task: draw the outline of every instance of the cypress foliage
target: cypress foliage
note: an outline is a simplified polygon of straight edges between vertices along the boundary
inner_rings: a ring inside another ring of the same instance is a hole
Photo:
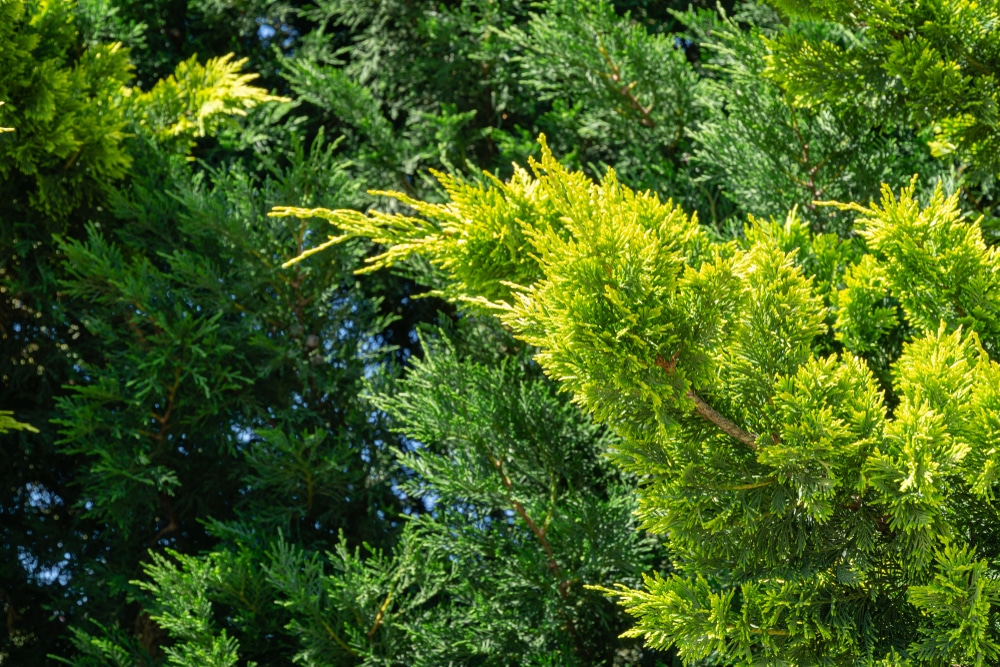
[[[100,523],[99,518],[143,508],[128,505],[135,499],[111,494],[116,507],[97,506],[81,486],[87,458],[59,445],[58,404],[80,389],[105,402],[117,417],[122,407],[93,384],[108,358],[126,350],[110,348],[121,341],[118,327],[153,314],[120,302],[105,322],[94,322],[99,305],[76,302],[63,283],[75,270],[108,269],[105,285],[122,259],[106,241],[120,227],[109,213],[117,186],[131,171],[148,165],[136,162],[136,146],[149,144],[184,161],[189,140],[224,124],[222,119],[273,99],[239,72],[239,64],[230,61],[188,62],[165,84],[145,94],[132,87],[128,52],[118,44],[87,43],[78,32],[74,2],[27,3],[15,1],[0,4],[0,89],[2,124],[13,129],[0,137],[0,247],[3,253],[0,320],[3,344],[0,403],[15,416],[36,428],[4,433],[1,576],[6,625],[0,649],[3,661],[42,665],[46,654],[66,651],[65,622],[79,614],[105,619],[123,604],[120,582],[132,576],[129,569],[113,569],[104,582],[96,574],[118,558],[134,567],[147,545],[133,530],[129,540],[119,540],[118,528]],[[133,458],[117,469],[115,457],[106,457],[92,472],[110,485],[128,478],[133,486],[171,484],[170,474],[157,474],[139,446]],[[104,265],[82,252],[69,261],[65,252],[77,247],[87,235],[87,221],[96,245],[109,252]],[[100,425],[101,413],[75,427],[92,434],[123,433],[113,419]],[[129,276],[119,265],[117,290],[134,294],[142,288],[143,272]],[[146,377],[145,396],[153,403],[158,377]],[[152,134],[161,127],[177,129],[169,139]],[[138,442],[118,441],[121,450],[137,448]],[[100,291],[94,277],[87,298]],[[85,452],[99,460],[107,449]]]
[[[885,187],[878,205],[837,204],[857,214],[855,240],[810,234],[793,212],[784,222],[751,219],[740,242],[714,243],[694,219],[672,204],[622,186],[612,170],[597,184],[559,164],[542,141],[543,158],[508,182],[480,188],[443,179],[451,202],[434,206],[397,195],[424,217],[279,208],[274,214],[327,218],[351,236],[375,237],[390,247],[374,264],[391,264],[419,251],[447,273],[449,298],[494,312],[519,338],[537,347],[535,358],[585,409],[622,436],[613,456],[624,469],[642,476],[638,512],[644,528],[667,537],[676,573],[646,575],[644,589],[609,589],[639,621],[626,635],[643,637],[653,647],[676,646],[683,660],[712,658],[745,664],[771,660],[796,664],[992,664],[996,659],[996,533],[988,519],[993,503],[1000,368],[995,361],[999,254],[983,242],[980,227],[958,211],[958,197],[936,191],[925,207],[916,202],[912,184],[897,195]],[[506,247],[470,242],[495,231],[501,220],[516,230]],[[889,352],[891,373],[880,380],[873,371]],[[883,342],[896,334],[904,343],[895,355]],[[896,309],[857,306],[889,301]]]
[[[1000,387],[992,150],[994,2],[860,3],[778,0],[773,3],[521,2],[212,2],[2,2],[0,10],[0,127],[0,164],[3,356],[0,431],[17,455],[2,471],[0,593],[7,620],[0,662],[73,664],[282,665],[997,664],[994,494]]]

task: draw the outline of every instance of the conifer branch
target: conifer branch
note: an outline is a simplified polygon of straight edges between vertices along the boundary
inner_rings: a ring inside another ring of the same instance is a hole
[[[601,73],[612,85],[610,86],[613,91],[625,99],[632,110],[638,112],[641,116],[639,123],[648,128],[654,128],[656,123],[651,114],[653,104],[644,107],[632,91],[638,82],[623,84],[620,69],[614,62],[603,45],[599,45],[599,49],[606,62],[611,70],[611,74]]]
[[[503,484],[507,490],[512,504],[516,512],[527,525],[532,532],[538,539],[549,561],[548,565],[557,578],[561,577],[561,570],[555,558],[553,549],[546,536],[546,532],[540,528],[531,518],[522,504],[513,497],[513,484],[503,469],[500,459],[487,452],[487,456],[500,476]]]
[[[368,640],[372,641],[376,632],[382,624],[385,613],[393,597],[394,591],[394,585],[389,591],[377,614],[373,624],[367,635]]]
[[[513,497],[513,484],[503,469],[502,461],[487,451],[487,456],[499,474],[503,484],[507,490],[512,504],[516,512],[527,525],[532,532],[538,539],[548,559],[548,567],[559,582],[558,586],[559,594],[564,600],[568,599],[569,589],[573,582],[569,580],[562,580],[562,572],[555,558],[553,549],[546,536],[547,524],[545,529],[540,529],[537,524],[533,521],[522,504]],[[575,625],[571,616],[565,615],[565,610],[563,610],[566,622],[566,628],[569,634],[575,639],[577,635]]]
[[[773,477],[769,477],[759,482],[727,486],[718,487],[714,490],[729,491],[744,491],[753,490],[766,487],[774,484],[778,481]]]
[[[166,432],[169,426],[169,422],[175,407],[176,395],[182,379],[181,374],[181,368],[178,366],[174,368],[174,381],[168,390],[166,406],[163,414],[158,414],[152,410],[150,414],[153,419],[160,424],[159,431],[152,437],[160,443],[166,436]]]
[[[714,409],[691,389],[685,395],[695,403],[697,413],[727,434],[754,450],[757,450],[756,436],[746,431]],[[672,374],[676,367],[681,350],[679,348],[672,356],[670,360],[666,360],[661,356],[657,356],[654,363],[668,374]]]
[[[542,533],[547,533],[548,528],[551,521],[556,501],[557,479],[554,473],[550,477],[550,493],[549,504],[544,522],[542,528]]]
[[[708,421],[712,423],[725,433],[749,447],[753,450],[757,450],[756,437],[743,429],[714,409],[692,390],[687,391],[687,397],[694,401],[698,414]]]
[[[329,637],[343,649],[352,656],[358,657],[357,652],[350,647],[333,629],[326,621],[325,619],[320,618],[320,622],[322,626],[327,633]]]

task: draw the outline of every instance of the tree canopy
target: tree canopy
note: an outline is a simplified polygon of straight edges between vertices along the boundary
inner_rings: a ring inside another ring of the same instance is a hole
[[[0,664],[141,665],[991,665],[1000,664],[996,454],[1000,444],[1000,257],[996,248],[996,2],[686,1],[406,1],[0,0],[0,377],[0,534]]]

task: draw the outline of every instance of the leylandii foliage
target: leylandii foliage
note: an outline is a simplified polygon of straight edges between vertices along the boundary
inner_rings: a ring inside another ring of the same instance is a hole
[[[1000,4],[995,0],[912,0],[908,3],[879,0],[774,0],[773,4],[792,16],[835,24],[851,33],[848,39],[791,30],[768,42],[768,75],[783,86],[798,107],[813,108],[828,103],[836,107],[860,105],[873,116],[900,118],[929,130],[931,151],[938,156],[962,155],[968,161],[967,170],[982,180],[987,189],[1000,168],[997,149],[1000,145],[997,74],[1000,69],[1000,57],[995,26],[1000,17]]]
[[[621,466],[641,476],[639,515],[646,529],[667,536],[676,572],[647,575],[644,590],[611,590],[639,621],[632,632],[658,648],[675,644],[685,660],[710,657],[734,664],[993,664],[1000,658],[997,507],[995,497],[1000,429],[1000,255],[985,245],[977,223],[959,215],[956,198],[937,191],[924,207],[916,202],[912,184],[896,194],[886,187],[877,205],[840,205],[858,214],[853,238],[813,235],[793,210],[785,220],[750,220],[741,239],[719,243],[673,203],[622,186],[611,171],[598,183],[563,168],[544,145],[541,159],[506,182],[471,184],[440,176],[450,201],[434,205],[393,194],[420,216],[279,207],[272,215],[326,218],[344,232],[330,241],[367,236],[389,248],[371,263],[382,267],[421,253],[451,279],[440,292],[452,300],[495,313],[515,334],[537,348],[536,359],[580,404],[623,437],[612,454]]]

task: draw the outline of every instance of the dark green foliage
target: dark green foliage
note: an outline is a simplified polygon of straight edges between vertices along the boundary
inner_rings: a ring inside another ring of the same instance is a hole
[[[121,607],[121,583],[129,578],[128,569],[112,572],[108,582],[84,578],[117,558],[135,568],[150,536],[131,539],[141,550],[131,552],[116,530],[98,522],[84,510],[95,506],[79,486],[82,459],[57,452],[57,401],[91,379],[86,371],[106,365],[106,345],[120,342],[118,331],[106,342],[99,335],[115,330],[113,320],[89,329],[82,320],[91,305],[73,301],[60,281],[68,276],[63,251],[84,237],[86,220],[110,233],[119,223],[109,211],[118,183],[128,175],[149,166],[136,163],[140,147],[160,128],[178,128],[163,145],[183,164],[187,141],[220,124],[220,116],[242,112],[269,98],[239,73],[239,64],[215,60],[203,66],[192,61],[179,68],[170,82],[148,95],[130,87],[132,70],[128,52],[119,45],[88,41],[77,31],[77,5],[67,2],[34,3],[6,2],[1,6],[0,91],[4,126],[11,126],[0,138],[0,250],[4,259],[0,268],[1,404],[39,430],[5,433],[0,530],[3,534],[0,574],[4,612],[8,620],[0,647],[4,660],[41,665],[46,653],[66,651],[65,622],[83,612],[109,621],[108,605]],[[154,104],[159,128],[145,123]],[[53,240],[56,233],[68,244],[61,248]],[[157,481],[169,484],[169,473]]]
[[[513,341],[481,322],[462,323],[462,346],[475,356],[463,358],[446,339],[436,342],[393,394],[376,401],[399,430],[416,439],[395,451],[407,478],[400,490],[426,509],[408,520],[392,550],[350,547],[342,533],[323,556],[295,521],[272,520],[276,503],[293,504],[299,488],[279,488],[302,473],[280,464],[289,448],[284,435],[265,433],[267,453],[248,448],[246,458],[256,470],[266,469],[272,484],[250,475],[251,484],[273,488],[272,494],[248,494],[236,521],[212,523],[210,533],[222,541],[201,560],[172,552],[170,560],[158,556],[144,569],[153,582],[140,584],[154,596],[148,607],[153,618],[177,642],[164,651],[176,665],[188,665],[196,654],[207,664],[229,665],[239,658],[280,665],[293,655],[308,665],[566,664],[636,664],[652,654],[615,637],[628,626],[615,606],[585,586],[606,581],[637,581],[639,572],[654,565],[655,544],[637,533],[630,487],[602,456],[610,441],[606,433],[591,424],[530,367],[524,354],[498,353],[498,344],[513,346]],[[116,651],[140,654],[142,648],[107,633],[113,644],[79,634],[80,665],[91,664],[84,656],[108,661]],[[496,366],[474,361],[485,353]],[[330,523],[319,511],[316,523]]]
[[[521,80],[542,99],[553,103],[553,110],[540,128],[552,136],[557,147],[573,151],[573,157],[583,164],[614,164],[621,174],[639,188],[651,187],[662,192],[686,193],[685,174],[677,175],[679,155],[691,148],[686,134],[703,116],[706,103],[699,78],[672,35],[651,32],[645,26],[618,15],[610,3],[555,2],[546,3],[523,28],[511,32],[510,39],[522,52],[516,63],[522,68]]]
[[[400,463],[417,474],[402,490],[429,503],[433,510],[413,522],[412,532],[445,555],[467,576],[447,605],[459,619],[463,608],[473,610],[473,617],[451,632],[434,632],[457,645],[466,644],[469,655],[495,656],[492,660],[516,665],[559,654],[559,663],[605,664],[626,649],[613,639],[625,627],[614,611],[584,587],[591,582],[635,578],[644,566],[653,565],[653,544],[637,534],[629,486],[602,455],[615,442],[586,419],[530,367],[525,369],[526,355],[493,361],[488,367],[472,357],[462,360],[451,348],[438,342],[391,395],[377,401],[402,432],[424,444],[402,455]],[[474,322],[457,330],[467,341],[481,325]]]
[[[327,542],[343,528],[355,539],[378,544],[391,539],[393,518],[399,511],[399,501],[390,490],[379,425],[353,397],[367,364],[363,351],[381,324],[348,271],[365,248],[346,248],[339,262],[323,261],[295,272],[281,271],[280,262],[302,250],[317,231],[306,224],[292,228],[263,217],[270,203],[290,195],[311,202],[350,201],[354,194],[335,156],[319,139],[307,151],[301,148],[290,168],[276,167],[261,183],[234,164],[229,171],[192,179],[183,162],[145,157],[148,174],[135,173],[132,192],[117,201],[117,211],[131,223],[110,237],[92,226],[86,240],[62,243],[68,267],[65,294],[80,301],[82,325],[109,346],[101,362],[79,365],[86,382],[60,403],[63,449],[88,461],[79,477],[91,516],[118,532],[118,550],[88,577],[119,578],[121,587],[138,574],[135,555],[152,546],[173,545],[191,553],[215,543],[199,521],[253,517],[256,531],[282,531],[304,545]],[[152,184],[165,181],[175,186],[164,193]]]
[[[765,29],[741,29],[736,21],[703,14],[685,16],[690,32],[702,46],[702,66],[710,76],[708,97],[714,101],[707,119],[694,130],[696,163],[706,184],[717,184],[724,197],[740,211],[760,217],[782,217],[794,206],[816,231],[848,232],[852,220],[835,209],[816,207],[815,200],[867,200],[876,196],[881,183],[903,183],[918,171],[927,179],[941,178],[943,168],[910,130],[891,126],[871,117],[863,110],[849,107],[838,112],[826,107],[800,108],[791,103],[787,94],[774,82],[762,76],[769,52],[763,36],[837,33],[821,26],[801,25],[784,30],[772,15]],[[699,205],[698,210],[716,220],[719,214],[714,207],[707,212]]]

